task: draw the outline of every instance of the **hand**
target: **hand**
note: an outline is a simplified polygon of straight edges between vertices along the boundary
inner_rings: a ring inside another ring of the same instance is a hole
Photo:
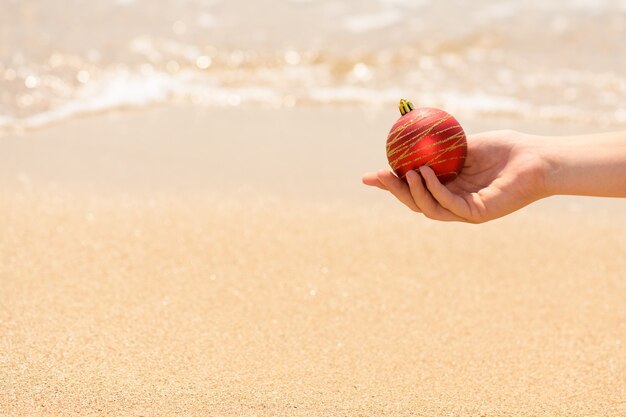
[[[411,171],[406,175],[407,182],[402,181],[391,172],[384,170],[364,175],[362,183],[389,191],[399,200],[413,211],[422,213],[429,218],[444,221],[459,221],[473,223],[481,223],[504,216],[548,195],[543,174],[547,171],[547,164],[541,156],[534,137],[513,131],[496,131],[474,135],[468,138],[468,155],[462,172],[456,179],[446,185],[441,184],[431,168],[427,166],[420,167],[419,172]]]

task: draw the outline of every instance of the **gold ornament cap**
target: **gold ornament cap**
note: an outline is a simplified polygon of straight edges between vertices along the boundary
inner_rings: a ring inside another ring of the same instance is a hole
[[[399,109],[402,116],[403,116],[411,111],[412,111],[416,108],[414,106],[411,102],[404,99],[401,99],[399,105]]]

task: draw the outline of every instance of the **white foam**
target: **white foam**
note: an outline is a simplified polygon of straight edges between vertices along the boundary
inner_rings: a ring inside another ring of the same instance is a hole
[[[473,19],[474,19],[478,22],[483,23],[488,22],[494,20],[500,20],[509,18],[518,12],[520,7],[520,3],[511,3],[504,2],[496,4],[490,5],[476,10],[473,15]]]
[[[343,26],[349,31],[356,33],[362,33],[374,30],[382,29],[390,26],[398,22],[402,19],[402,14],[396,10],[388,10],[379,13],[358,15],[348,17],[343,20]]]
[[[395,7],[410,8],[414,9],[423,7],[423,6],[431,3],[431,0],[379,0],[380,3],[387,7]]]
[[[404,93],[399,89],[392,89],[378,90],[359,87],[344,86],[333,88],[314,88],[309,90],[308,97],[311,101],[322,103],[357,103],[370,104],[394,102]]]
[[[7,131],[37,128],[80,115],[95,113],[127,107],[140,108],[154,104],[181,101],[203,106],[228,107],[248,103],[253,103],[275,107],[286,106],[290,107],[300,102],[327,105],[353,104],[370,107],[395,106],[398,99],[408,95],[417,106],[440,107],[452,113],[473,117],[484,115],[523,118],[530,120],[561,121],[565,120],[606,125],[626,123],[626,112],[620,108],[608,112],[601,108],[594,110],[568,105],[546,105],[509,96],[485,92],[480,90],[442,89],[433,84],[428,90],[411,91],[406,85],[421,85],[417,83],[376,88],[360,79],[354,82],[328,83],[328,69],[324,66],[288,65],[280,69],[260,69],[234,84],[222,85],[223,74],[215,71],[201,71],[189,68],[174,74],[147,69],[135,71],[123,70],[112,71],[89,81],[77,89],[72,99],[50,110],[22,118],[0,114],[0,129]],[[571,71],[559,74],[560,78],[571,78],[578,83],[588,77],[580,73]]]
[[[562,2],[540,2],[536,5],[539,9],[557,12],[561,13],[575,11],[585,13],[600,14],[598,13],[607,12],[616,9],[626,10],[626,0],[570,0],[564,3]]]
[[[477,113],[487,113],[494,112],[502,114],[504,113],[517,114],[529,111],[529,105],[519,100],[510,97],[488,94],[483,92],[461,93],[457,91],[446,91],[436,94],[443,107],[450,109],[452,111],[456,109],[463,110],[470,110]]]
[[[217,20],[213,15],[206,13],[202,13],[197,17],[197,21],[200,27],[205,28],[210,28],[214,27],[217,21]]]
[[[280,103],[282,99],[278,93],[269,88],[257,87],[223,88],[194,71],[183,71],[175,76],[154,71],[149,73],[136,73],[124,70],[111,73],[96,82],[88,83],[78,90],[74,99],[56,108],[24,118],[0,116],[0,129],[9,130],[34,129],[77,116],[121,108],[140,108],[153,104],[164,103],[177,98],[191,101],[195,104],[217,106],[233,106],[245,101],[264,103]]]

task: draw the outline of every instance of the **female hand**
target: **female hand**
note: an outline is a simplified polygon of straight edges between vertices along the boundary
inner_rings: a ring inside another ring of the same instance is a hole
[[[414,211],[423,213],[428,218],[445,221],[460,221],[474,223],[480,223],[503,216],[548,195],[544,178],[548,164],[542,157],[534,137],[513,131],[496,131],[474,135],[468,138],[468,155],[462,172],[456,179],[446,185],[441,184],[430,167],[424,166],[420,167],[419,172],[411,171],[406,175],[407,183],[388,171],[382,170],[364,175],[363,182],[367,185],[374,186],[390,192],[399,200]]]

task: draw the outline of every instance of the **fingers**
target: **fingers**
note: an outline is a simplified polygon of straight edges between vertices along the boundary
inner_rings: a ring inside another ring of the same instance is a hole
[[[443,207],[439,203],[431,194],[422,182],[419,174],[414,171],[409,171],[406,176],[409,186],[409,191],[414,201],[421,211],[428,217],[432,219],[444,221],[465,221],[467,220],[455,214]]]
[[[458,195],[453,193],[445,186],[441,183],[432,169],[428,166],[423,166],[419,168],[421,174],[425,181],[427,189],[435,200],[443,207],[459,217],[467,218],[471,214],[466,201]]]
[[[365,174],[362,179],[364,184],[377,187],[390,192],[401,202],[414,211],[424,213],[428,218],[445,221],[468,221],[463,215],[468,211],[467,204],[460,196],[454,194],[439,182],[431,168],[421,166],[420,171],[427,185],[424,185],[420,176],[417,172],[411,171],[406,174],[407,184],[389,171],[381,170],[375,173]]]
[[[365,174],[362,178],[362,181],[365,185],[372,186],[385,190],[387,190],[384,186],[379,180],[376,172],[372,172],[374,173],[369,173]]]
[[[414,200],[409,189],[408,185],[392,173],[384,170],[377,171],[377,177],[381,184],[400,201],[412,210],[418,212],[422,212]]]

